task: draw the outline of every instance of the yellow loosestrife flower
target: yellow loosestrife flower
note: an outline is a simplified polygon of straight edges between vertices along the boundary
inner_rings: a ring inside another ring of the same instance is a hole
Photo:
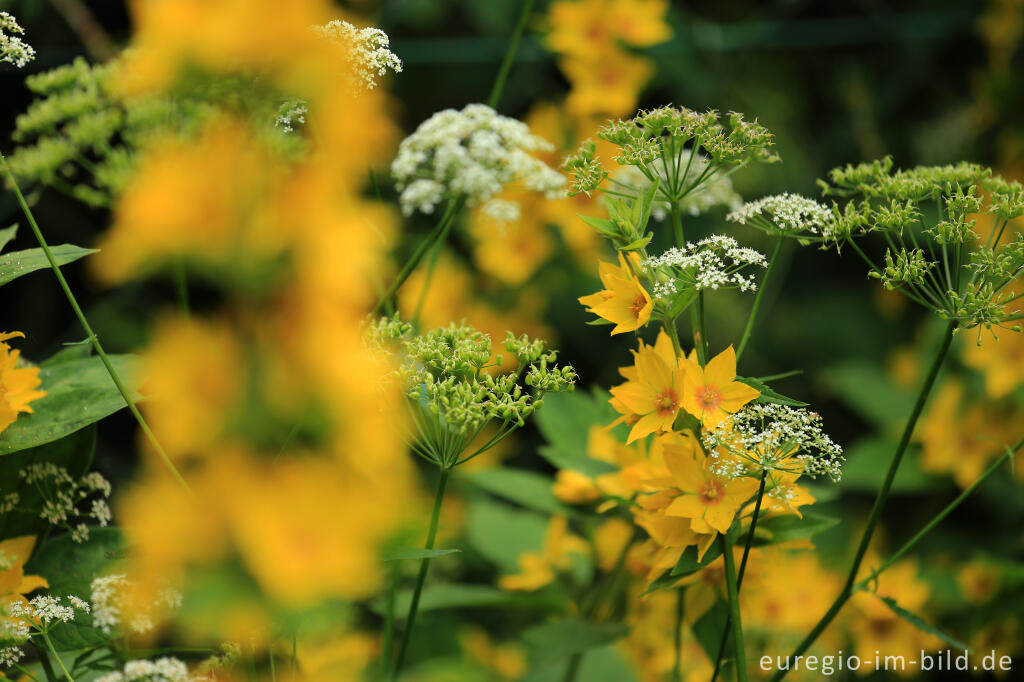
[[[0,541],[0,610],[12,603],[25,601],[24,595],[28,594],[37,589],[50,587],[44,577],[24,574],[24,566],[31,555],[35,545],[36,536],[21,536]]]
[[[652,298],[636,278],[623,256],[619,253],[619,267],[602,261],[599,266],[599,274],[605,289],[577,300],[590,312],[615,324],[611,335],[634,331],[645,325],[649,321],[653,308]],[[631,258],[635,266],[637,260]]]
[[[517,559],[521,570],[518,574],[503,576],[499,579],[499,586],[503,589],[515,591],[533,591],[541,588],[553,581],[557,571],[569,569],[571,562],[571,554],[588,555],[589,547],[586,541],[570,532],[567,519],[563,517],[552,517],[545,535],[542,552],[526,552]]]
[[[761,392],[736,380],[736,356],[732,345],[709,361],[703,369],[693,356],[683,361],[686,367],[682,403],[687,412],[698,418],[706,426],[713,426],[719,424],[727,415],[737,411],[746,404],[757,398]]]
[[[19,413],[33,413],[29,403],[46,395],[46,393],[37,389],[41,382],[38,377],[39,369],[35,367],[17,367],[21,351],[11,349],[6,340],[18,337],[24,338],[24,334],[20,332],[0,333],[0,433],[16,420]]]
[[[665,510],[666,515],[691,519],[691,527],[696,533],[727,532],[740,508],[755,494],[759,483],[752,478],[742,477],[730,479],[713,473],[707,465],[706,457],[692,443],[664,446],[664,458],[671,474],[672,482],[680,493]]]
[[[671,341],[665,333],[660,331],[654,346],[649,346],[640,341],[638,350],[633,352],[635,360],[634,367],[619,370],[629,381],[610,389],[613,396],[611,403],[628,421],[636,418],[627,440],[627,444],[655,432],[670,430],[683,403],[684,373],[681,361],[677,361]]]

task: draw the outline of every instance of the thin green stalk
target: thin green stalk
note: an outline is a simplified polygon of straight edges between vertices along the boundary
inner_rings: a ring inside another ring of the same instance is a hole
[[[772,273],[781,251],[785,237],[779,236],[769,261],[767,269],[756,294],[740,343],[736,351],[736,359],[739,360],[743,353],[749,341],[766,286]]]
[[[902,459],[908,446],[917,422],[921,414],[951,345],[957,322],[952,320],[943,330],[944,335],[929,370],[921,387],[882,485],[877,494],[872,509],[846,580],[842,589],[829,609],[812,630],[794,650],[790,657],[801,655],[809,648],[832,621],[852,595],[856,577],[880,517]],[[771,677],[771,682],[779,682],[786,674],[788,670],[779,670]]]
[[[175,289],[180,311],[187,320],[190,316],[190,305],[187,278],[186,264],[183,258],[179,256],[175,261],[173,265],[173,273]]]
[[[738,596],[739,592],[733,552],[733,534],[735,526],[722,536],[723,552],[729,609],[732,623],[732,637],[738,682],[747,682],[747,675],[744,638]]]
[[[401,561],[394,561],[392,566],[391,579],[387,595],[384,628],[383,627],[380,661],[380,679],[386,679],[393,647],[395,603],[401,572]]]
[[[40,646],[37,642],[33,641],[32,643],[38,654],[40,666],[41,666],[48,682],[55,682],[57,677],[54,671],[46,648]]]
[[[682,678],[682,658],[683,628],[685,612],[685,591],[681,588],[677,588],[677,598],[675,618],[674,643],[674,661],[672,673],[672,682],[681,682]]]
[[[568,666],[566,670],[566,674],[563,678],[563,682],[575,682],[582,660],[582,652],[577,652],[570,657]]]
[[[449,232],[454,221],[449,221],[435,244],[431,253],[423,285],[415,309],[412,320],[413,325],[418,327],[422,309],[424,304],[435,273],[438,261]]]
[[[430,558],[422,558],[408,613],[402,638],[391,676],[391,680],[396,680],[403,664],[409,646],[421,595],[430,562]],[[448,469],[442,469],[440,475],[433,508],[427,539],[423,548],[428,550],[433,549],[447,481],[450,473]]]
[[[501,65],[487,102],[492,109],[497,107],[504,89],[508,75],[514,62],[522,36],[525,30],[534,0],[524,0],[522,8],[517,23],[507,48]]]
[[[862,589],[873,581],[899,559],[940,523],[951,513],[982,483],[1019,450],[1024,446],[1024,439],[1020,439],[1013,448],[1006,451],[974,482],[944,508],[885,561],[867,577],[857,583],[854,587],[854,591]]]
[[[55,659],[68,682],[74,682],[74,681],[59,655],[56,651],[51,641],[46,632],[42,632],[41,634],[49,651]]]
[[[272,644],[268,649],[269,659],[269,664],[272,682],[276,682],[276,670],[275,661]]]
[[[16,195],[20,206],[28,221],[32,230],[75,314],[116,387],[150,443],[173,475],[184,488],[191,493],[191,489],[160,444],[136,405],[119,375],[106,353],[78,303],[37,223],[31,210],[3,154],[0,152],[0,161]]]
[[[673,344],[676,355],[682,357],[683,355],[680,342],[675,318],[663,321],[663,327],[668,334]]]
[[[675,244],[678,248],[682,248],[685,243],[681,212],[677,201],[672,201],[670,205],[671,217],[673,228]]]
[[[737,577],[737,594],[741,589],[749,555],[757,524],[765,490],[767,471],[763,470],[761,475],[760,484],[750,525],[747,535]],[[716,680],[719,674],[731,625],[731,612],[727,617],[727,621],[720,640],[719,650],[716,658],[712,682]]]
[[[441,235],[446,234],[450,224],[465,201],[464,197],[460,197],[449,202],[441,219],[433,229],[420,244],[378,301],[372,311],[374,315],[379,314],[382,309],[395,298],[398,290],[404,283],[419,264],[423,257],[432,246],[439,241]]]

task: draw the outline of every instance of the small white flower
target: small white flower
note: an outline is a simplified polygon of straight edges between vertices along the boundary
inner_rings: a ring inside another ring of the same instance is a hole
[[[24,652],[20,647],[14,646],[6,646],[4,647],[0,647],[0,668],[9,668],[15,665],[24,656]]]
[[[389,70],[399,74],[403,69],[402,61],[390,49],[390,41],[388,35],[383,31],[374,27],[358,28],[346,21],[334,20],[322,26],[312,27],[315,33],[334,42],[344,48],[353,68],[354,76],[352,85],[371,90],[377,86],[377,78],[386,75]]]
[[[689,242],[682,247],[673,247],[659,256],[649,258],[641,264],[648,271],[663,270],[671,275],[670,286],[662,281],[654,290],[655,296],[667,298],[681,289],[714,290],[737,287],[740,291],[755,291],[756,287],[753,276],[745,274],[741,271],[749,267],[767,267],[767,261],[763,254],[755,250],[739,246],[735,239],[722,235],[714,235],[695,243]]]
[[[834,215],[828,207],[814,200],[793,193],[785,193],[780,195],[769,196],[747,203],[727,216],[727,220],[741,224],[749,224],[770,233],[798,236],[816,236],[827,239],[831,236],[834,222]]]
[[[490,201],[507,186],[519,182],[526,189],[553,198],[561,196],[566,178],[533,155],[538,152],[551,151],[554,146],[531,132],[526,124],[497,114],[492,108],[481,104],[470,104],[460,111],[449,109],[434,114],[402,142],[391,169],[401,193],[400,200],[404,214],[409,215],[416,211],[430,213],[446,197],[464,196],[473,205]],[[510,214],[510,207],[506,204],[500,211],[506,215]]]
[[[131,582],[122,574],[112,574],[95,578],[92,582],[90,600],[92,606],[93,622],[104,634],[111,634],[123,625],[134,632],[141,634],[151,631],[155,627],[154,618],[154,611],[179,608],[182,602],[181,592],[168,587],[162,589],[154,603],[141,610],[138,605],[134,605],[132,619],[126,625],[123,620],[125,611],[124,592],[131,588]]]
[[[23,35],[24,31],[13,16],[6,12],[0,10],[0,62],[8,62],[19,68],[24,67],[27,63],[35,58],[35,50],[18,36]]]

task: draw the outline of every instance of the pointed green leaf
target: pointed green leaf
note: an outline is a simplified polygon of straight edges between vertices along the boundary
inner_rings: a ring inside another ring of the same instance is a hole
[[[417,560],[429,559],[461,552],[461,550],[452,548],[443,549],[403,548],[383,552],[381,557],[383,561]]]
[[[653,233],[629,243],[624,246],[620,247],[620,251],[630,251],[642,249],[653,239]]]
[[[555,496],[552,490],[552,480],[550,476],[523,470],[501,467],[471,472],[463,475],[464,479],[495,495],[528,508],[547,513],[568,516],[578,516],[578,511],[560,502]]]
[[[794,407],[805,407],[810,404],[783,395],[773,390],[766,383],[754,378],[736,376],[736,381],[743,383],[760,391],[761,395],[757,398],[757,402],[779,404]]]
[[[42,248],[37,248],[7,253],[0,256],[0,286],[4,285],[17,278],[35,271],[51,267]],[[51,247],[51,251],[58,265],[65,265],[98,251],[94,249],[88,249],[68,244]]]
[[[803,511],[802,518],[792,514],[788,514],[760,519],[756,531],[756,538],[760,544],[775,544],[804,539],[808,539],[838,524],[839,519],[808,511]]]
[[[722,554],[721,542],[714,542],[708,549],[700,561],[697,557],[697,546],[691,546],[686,548],[673,568],[652,582],[644,592],[643,595],[662,589],[674,587],[681,578],[694,573],[708,566]]]
[[[17,223],[6,228],[0,230],[0,252],[12,240],[15,238],[18,228]]]
[[[619,231],[617,225],[610,220],[577,214],[584,222],[594,228],[600,233],[608,237],[614,237],[618,235]]]
[[[552,394],[545,397],[544,409],[536,411],[535,422],[548,445],[540,447],[539,454],[558,469],[571,469],[592,477],[618,470],[613,464],[591,457],[588,453],[588,444],[591,427],[602,428],[614,420],[617,414],[608,402],[609,394],[595,388],[592,395],[582,391]]]
[[[893,598],[881,596],[876,594],[880,600],[888,606],[895,614],[921,631],[936,637],[955,649],[970,651],[970,647],[965,643],[949,635],[928,623],[921,617],[903,608]]]
[[[533,659],[538,662],[568,658],[573,655],[614,642],[627,634],[630,628],[623,623],[593,623],[576,620],[565,620],[532,626],[524,632],[523,639],[533,655]]]
[[[488,585],[462,584],[435,584],[422,589],[418,612],[458,608],[502,607],[508,606],[535,609],[558,609],[561,604],[561,599],[545,593],[521,593],[505,591]],[[395,601],[395,614],[403,619],[408,611],[414,590],[406,589],[398,592]],[[378,613],[385,613],[386,606],[386,597],[382,596],[371,603],[371,609]]]

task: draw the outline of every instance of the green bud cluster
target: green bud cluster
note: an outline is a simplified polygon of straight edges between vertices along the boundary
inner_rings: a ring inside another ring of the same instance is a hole
[[[1005,289],[1024,272],[1024,236],[1004,239],[1008,222],[1024,213],[1024,189],[1021,184],[994,175],[990,169],[967,162],[949,165],[896,169],[890,156],[873,162],[832,169],[826,181],[818,180],[825,195],[847,200],[842,204],[833,200],[832,235],[838,247],[849,242],[870,265],[871,275],[891,290],[899,290],[945,319],[956,320],[959,329],[1004,327],[1024,314],[1012,305],[1018,299]],[[882,267],[876,266],[854,240],[870,233],[882,234],[888,245]],[[991,215],[992,231],[983,241],[976,230],[976,215]]]
[[[557,351],[547,351],[543,341],[508,333],[504,346],[519,362],[518,371],[498,374],[485,371],[501,363],[493,360],[491,337],[463,322],[417,334],[410,325],[396,318],[383,318],[371,324],[367,335],[371,345],[392,353],[398,366],[397,373],[408,401],[417,430],[413,448],[418,454],[444,469],[448,469],[487,450],[517,428],[524,426],[528,418],[541,406],[545,393],[572,390],[577,378],[573,367],[556,365]],[[497,424],[497,433],[475,451],[467,454],[467,449],[489,424]]]

